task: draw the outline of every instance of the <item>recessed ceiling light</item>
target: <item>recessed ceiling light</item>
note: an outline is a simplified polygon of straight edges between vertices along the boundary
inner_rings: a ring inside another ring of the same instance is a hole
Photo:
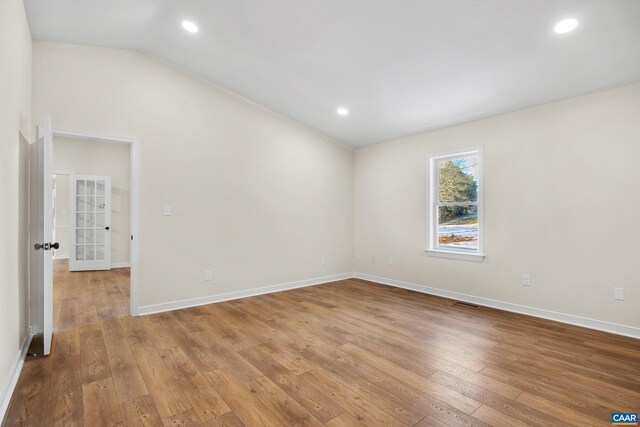
[[[336,112],[337,112],[338,115],[345,116],[349,114],[349,110],[348,109],[344,107],[339,107],[341,108],[338,108]]]
[[[198,27],[195,23],[191,21],[186,20],[182,22],[182,27],[187,31],[191,33],[195,33],[198,32]]]
[[[565,19],[557,23],[554,29],[556,33],[562,34],[567,33],[573,30],[577,27],[578,23],[577,19],[572,18],[568,18],[570,19]]]

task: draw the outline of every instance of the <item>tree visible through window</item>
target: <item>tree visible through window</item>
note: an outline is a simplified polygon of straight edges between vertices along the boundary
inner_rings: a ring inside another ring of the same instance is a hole
[[[479,217],[481,213],[479,200],[480,188],[480,172],[481,154],[478,149],[457,154],[431,158],[432,200],[432,216],[431,249],[468,253],[481,253],[481,234]]]

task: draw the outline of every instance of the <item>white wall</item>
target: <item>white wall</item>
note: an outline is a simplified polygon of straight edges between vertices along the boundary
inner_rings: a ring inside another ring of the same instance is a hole
[[[111,177],[112,197],[110,232],[112,241],[111,256],[112,264],[124,265],[130,262],[130,145],[90,141],[58,137],[54,137],[53,172],[63,172],[84,175],[102,175]],[[56,258],[68,258],[70,249],[69,182],[69,175],[56,175],[56,239],[61,245],[60,250],[56,251]]]
[[[140,305],[146,306],[352,271],[354,252],[360,254],[355,271],[457,292],[636,327],[640,326],[640,286],[634,270],[640,231],[636,225],[640,208],[637,161],[640,156],[640,85],[633,85],[360,149],[355,153],[355,174],[352,168],[353,153],[329,140],[200,79],[146,55],[130,51],[40,42],[34,44],[34,118],[50,112],[56,127],[96,133],[135,137],[140,139],[140,246],[141,286]],[[429,153],[480,145],[485,146],[486,260],[480,264],[426,257],[426,158]],[[613,301],[613,286],[625,287],[626,301]],[[532,276],[530,289],[520,284],[523,272]],[[172,204],[173,216],[162,216],[162,205]],[[213,270],[214,281],[203,281],[204,270]],[[386,258],[394,257],[396,266],[389,267]],[[320,257],[327,257],[327,266],[320,265]],[[367,262],[374,255],[379,262]]]
[[[0,4],[0,222],[0,418],[3,414],[7,388],[23,340],[27,332],[28,316],[28,291],[27,236],[28,224],[24,221],[28,200],[27,186],[28,168],[28,143],[30,136],[31,62],[31,38],[26,20],[22,0],[2,0]]]
[[[355,268],[358,272],[446,290],[640,328],[640,280],[637,270],[640,238],[640,168],[640,83],[620,88],[359,149],[355,155],[355,252],[361,254]],[[484,145],[486,238],[485,243],[486,260],[482,263],[427,257],[425,253],[428,191],[426,161],[429,154],[478,145]],[[613,300],[613,286],[625,287],[625,301]],[[521,286],[522,273],[531,274],[532,287]],[[388,266],[388,257],[395,258],[395,267]],[[369,262],[372,255],[378,259],[376,263]]]
[[[138,236],[140,247],[140,305],[145,306],[348,272],[352,270],[352,151],[330,140],[222,89],[149,56],[131,51],[52,43],[36,42],[34,46],[33,81],[33,116],[36,120],[45,113],[51,114],[54,127],[94,133],[138,138],[140,142],[140,231]],[[162,216],[164,204],[172,206],[173,216]],[[204,282],[204,270],[213,271],[213,282]],[[321,257],[326,257],[326,266],[320,263]]]

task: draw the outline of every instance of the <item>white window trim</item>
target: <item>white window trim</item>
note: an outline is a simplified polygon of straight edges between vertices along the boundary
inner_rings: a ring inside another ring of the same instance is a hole
[[[429,196],[427,209],[429,213],[429,219],[426,238],[427,244],[426,252],[428,256],[478,262],[482,262],[486,256],[484,252],[484,185],[483,171],[484,167],[483,154],[483,146],[476,146],[467,148],[437,153],[430,154],[427,159],[427,177],[428,187],[430,192]],[[451,159],[460,157],[472,154],[478,156],[480,165],[478,171],[478,198],[477,202],[463,202],[458,204],[463,205],[476,205],[478,208],[478,236],[479,244],[477,253],[471,253],[459,251],[442,249],[437,249],[437,210],[438,206],[447,205],[456,205],[456,203],[436,203],[435,199],[438,192],[438,181],[435,175],[435,165],[436,161]]]

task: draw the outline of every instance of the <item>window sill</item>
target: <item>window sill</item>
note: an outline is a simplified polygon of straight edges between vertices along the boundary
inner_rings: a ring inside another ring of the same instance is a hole
[[[460,252],[439,250],[427,249],[426,252],[428,256],[460,260],[476,262],[483,262],[485,256],[484,254],[466,253]]]

